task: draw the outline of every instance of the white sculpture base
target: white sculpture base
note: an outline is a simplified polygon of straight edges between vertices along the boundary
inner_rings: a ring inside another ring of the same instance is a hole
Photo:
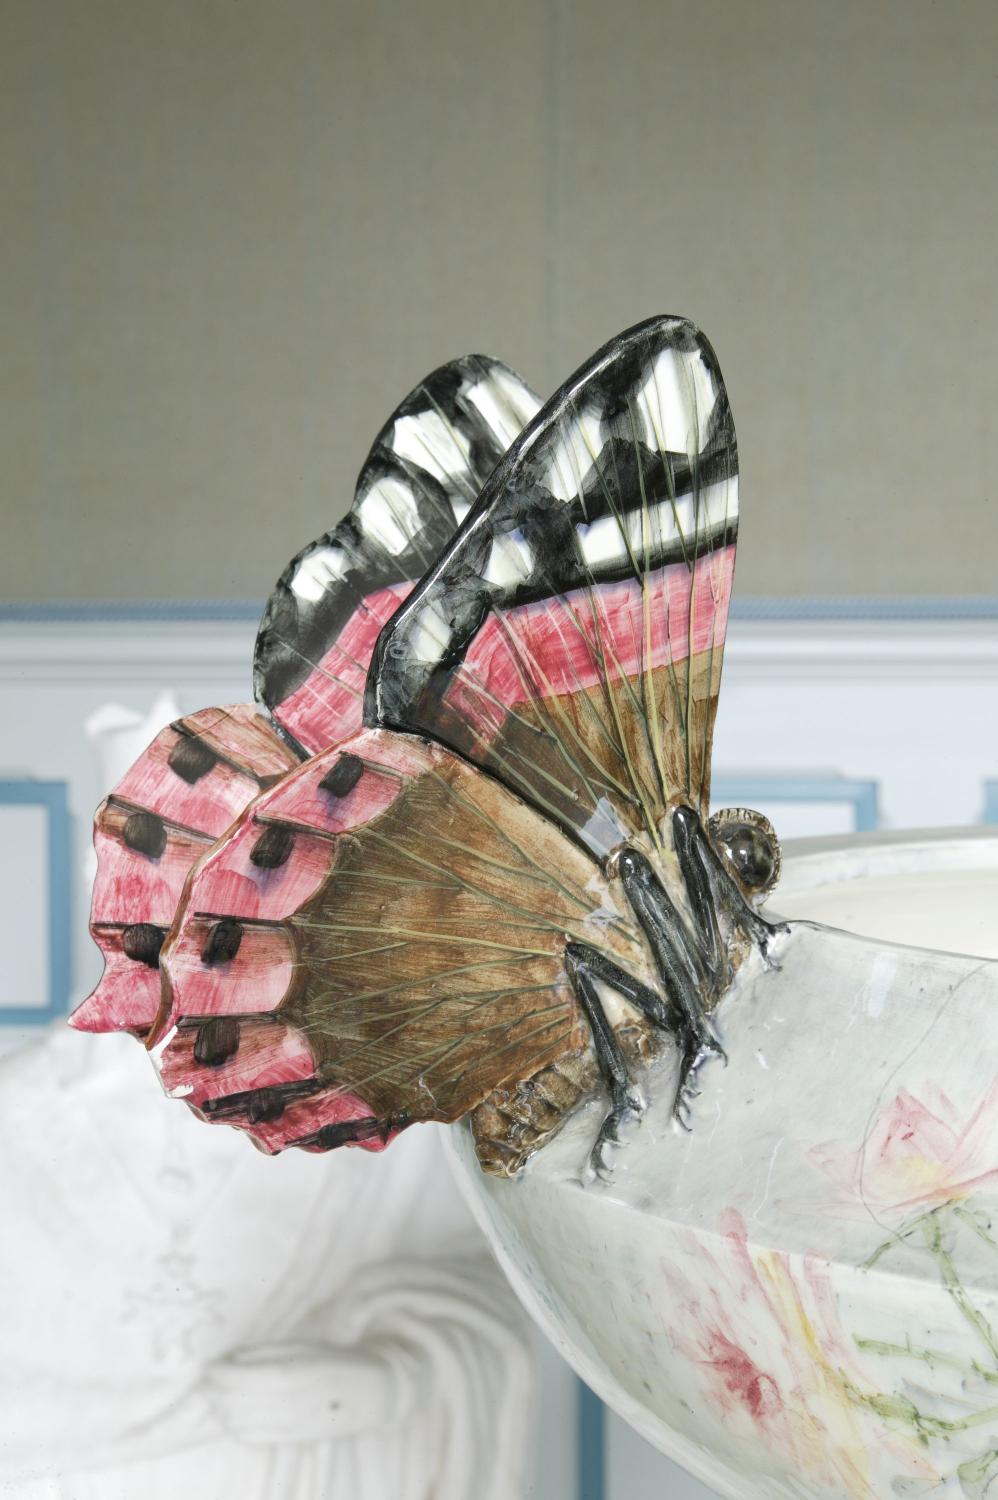
[[[998,952],[993,916],[998,874],[998,836],[928,836],[806,845],[786,862],[778,909],[933,944],[931,952],[797,923],[777,943],[778,973],[752,959],[717,1014],[729,1064],[707,1067],[690,1135],[671,1120],[674,1064],[667,1058],[644,1079],[648,1110],[615,1159],[612,1182],[594,1181],[584,1168],[602,1111],[596,1100],[513,1183],[485,1178],[476,1167],[468,1135],[456,1132],[454,1154],[470,1197],[521,1299],[585,1379],[637,1430],[724,1496],[770,1500],[846,1500],[893,1496],[985,1496],[998,1477]],[[983,960],[944,951],[953,947],[990,952]]]
[[[516,1307],[448,1177],[437,1128],[411,1132],[380,1158],[349,1150],[322,1159],[296,1151],[265,1159],[233,1130],[207,1127],[162,1097],[145,1052],[129,1037],[84,1037],[61,1024],[0,1064],[0,1127],[8,1147],[0,1171],[8,1232],[1,1242],[0,1369],[0,1495],[15,1500],[171,1500],[196,1493],[208,1500],[332,1500],[437,1500],[507,1500],[520,1494],[531,1402],[531,1359]]]

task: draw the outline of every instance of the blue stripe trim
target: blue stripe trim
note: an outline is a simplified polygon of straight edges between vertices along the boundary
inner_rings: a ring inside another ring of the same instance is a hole
[[[998,620],[998,596],[941,597],[933,596],[747,596],[732,601],[731,619],[755,621],[778,620]],[[0,622],[21,623],[183,621],[258,621],[264,604],[256,600],[162,600],[148,601],[83,601],[60,603],[0,603]]]
[[[165,600],[143,602],[89,602],[0,604],[0,623],[111,623],[207,621],[259,621],[263,607],[260,602],[251,600]]]
[[[998,824],[998,779],[986,779],[983,784],[984,796],[984,805],[981,820],[984,824],[993,825]]]
[[[714,776],[712,787],[712,803],[717,806],[752,805],[757,802],[789,802],[848,803],[852,805],[855,831],[872,831],[878,827],[879,817],[878,799],[879,785],[876,780],[786,774],[782,775]]]
[[[875,620],[879,621],[932,620],[998,620],[998,596],[974,596],[954,597],[917,595],[913,596],[825,596],[803,597],[779,596],[749,596],[733,600],[730,613],[733,619],[756,620]]]
[[[72,987],[72,844],[67,785],[66,781],[0,780],[0,805],[42,806],[47,815],[48,913],[48,953],[49,965],[48,1005],[42,1007],[0,1007],[0,1024],[26,1026],[43,1025],[68,1011]]]
[[[597,1395],[580,1378],[577,1382],[577,1473],[578,1500],[605,1500],[606,1478],[606,1432],[607,1408]]]

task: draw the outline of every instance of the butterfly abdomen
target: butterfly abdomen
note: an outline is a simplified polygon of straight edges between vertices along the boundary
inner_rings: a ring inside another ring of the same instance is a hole
[[[515,1176],[530,1156],[556,1134],[578,1107],[602,1091],[603,1083],[592,1045],[566,1055],[516,1085],[496,1090],[469,1115],[477,1156],[482,1169],[494,1175]],[[660,1037],[646,1021],[635,1018],[615,1027],[616,1036],[629,1068],[650,1061],[662,1043]]]

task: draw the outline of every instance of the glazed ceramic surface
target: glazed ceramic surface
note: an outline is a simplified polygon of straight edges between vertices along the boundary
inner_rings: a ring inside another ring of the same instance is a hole
[[[412,1125],[472,1118],[482,1169],[511,1177],[579,1105],[602,1094],[605,1117],[592,1155],[596,1168],[637,1106],[629,1065],[678,1043],[675,1113],[683,1122],[703,1064],[720,1053],[711,1015],[749,952],[767,958],[775,932],[755,909],[779,869],[777,836],[762,816],[739,808],[708,816],[711,750],[739,522],[737,444],[726,389],[710,342],[686,318],[653,317],[608,341],[537,410],[536,400],[505,366],[475,355],[437,369],[402,402],[373,444],[347,518],[293,557],[270,597],[256,643],[253,703],[207,708],[167,724],[98,808],[91,930],[106,959],[103,980],[70,1020],[79,1030],[130,1030],[152,1050],[165,1090],[207,1120],[244,1131],[264,1150],[383,1149]]]
[[[649,1107],[617,1153],[608,1182],[585,1171],[600,1104],[577,1116],[514,1182],[482,1175],[465,1130],[452,1133],[458,1172],[517,1292],[583,1377],[642,1434],[724,1496],[814,1500],[896,1496],[986,1496],[998,1488],[998,1019],[998,936],[993,918],[998,872],[998,836],[927,836],[806,845],[788,858],[773,908],[852,926],[852,933],[794,920],[777,945],[778,974],[751,956],[716,1016],[728,1062],[705,1067],[688,1134],[673,1121],[674,1064],[662,1059],[641,1080]],[[932,949],[900,946],[920,936]]]

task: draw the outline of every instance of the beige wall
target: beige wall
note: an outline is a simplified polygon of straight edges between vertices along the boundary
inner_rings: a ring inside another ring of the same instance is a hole
[[[998,311],[995,294],[998,8],[994,1],[629,0],[504,0],[500,6],[448,0],[3,0],[0,93],[3,485],[0,596],[9,600],[262,596],[292,551],[342,513],[370,438],[396,399],[435,362],[475,347],[504,357],[545,393],[612,332],[656,310],[693,315],[713,339],[727,376],[742,446],[744,519],[739,593],[998,593],[994,410],[998,393]]]

